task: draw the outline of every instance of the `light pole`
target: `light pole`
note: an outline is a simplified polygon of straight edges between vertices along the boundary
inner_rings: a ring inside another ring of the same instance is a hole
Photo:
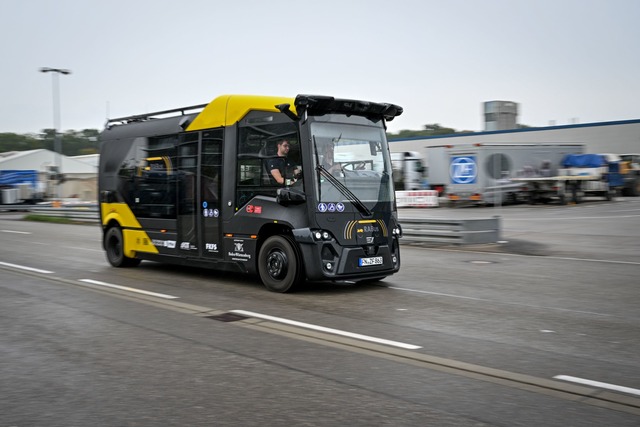
[[[62,146],[61,137],[58,131],[60,127],[60,105],[59,82],[59,74],[67,75],[72,73],[67,69],[61,69],[45,67],[40,68],[40,72],[45,73],[52,73],[53,101],[54,127],[54,150],[57,154],[55,156],[55,165],[57,169],[57,175],[61,174],[62,170]],[[58,182],[57,187],[57,197],[60,198],[60,187]]]

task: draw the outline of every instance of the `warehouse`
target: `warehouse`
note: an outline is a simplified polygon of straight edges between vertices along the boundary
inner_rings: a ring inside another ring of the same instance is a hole
[[[633,120],[552,126],[546,127],[503,130],[425,137],[390,140],[390,148],[392,152],[415,151],[419,153],[428,161],[426,157],[426,146],[432,146],[485,143],[529,143],[579,143],[584,144],[586,153],[613,153],[617,154],[634,153],[640,153],[640,119]]]
[[[7,175],[12,171],[32,172],[36,178],[29,181],[29,191],[42,194],[43,198],[70,198],[87,201],[95,201],[97,197],[97,155],[69,157],[44,149],[18,151],[0,153],[0,174]],[[15,187],[17,183],[10,185]]]

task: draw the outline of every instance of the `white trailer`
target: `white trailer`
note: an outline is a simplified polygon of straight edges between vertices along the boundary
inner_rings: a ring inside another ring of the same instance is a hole
[[[584,144],[556,144],[552,143],[538,144],[516,144],[479,143],[463,145],[427,147],[428,177],[430,188],[435,189],[446,195],[451,203],[500,204],[522,200],[524,196],[522,183],[513,180],[514,178],[530,176],[555,176],[561,160],[568,154],[582,154],[585,149]]]

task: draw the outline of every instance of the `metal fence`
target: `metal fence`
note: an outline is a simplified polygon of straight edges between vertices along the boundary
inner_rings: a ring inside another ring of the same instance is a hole
[[[8,212],[8,211],[24,213],[24,215],[31,214],[71,219],[73,220],[85,222],[99,222],[98,205],[96,204],[79,204],[77,205],[64,205],[57,207],[50,205],[0,205],[0,211]]]

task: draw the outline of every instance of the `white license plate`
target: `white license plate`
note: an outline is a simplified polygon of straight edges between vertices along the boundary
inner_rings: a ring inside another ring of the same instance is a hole
[[[383,263],[383,259],[380,255],[380,257],[376,257],[360,258],[359,261],[359,266],[363,266],[382,265]]]

